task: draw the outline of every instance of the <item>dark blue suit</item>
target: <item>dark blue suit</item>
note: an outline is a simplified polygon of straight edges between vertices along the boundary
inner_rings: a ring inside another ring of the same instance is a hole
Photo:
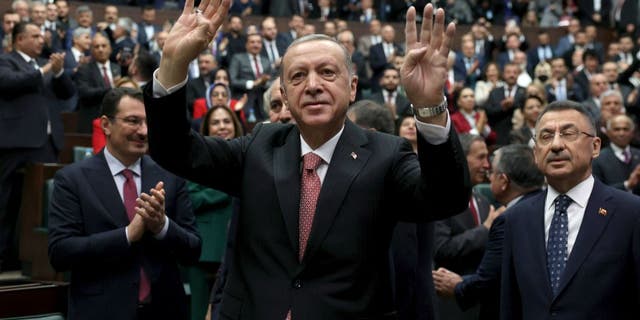
[[[141,163],[141,191],[146,192],[155,186],[158,181],[164,181],[166,194],[165,207],[169,225],[166,236],[159,241],[147,233],[141,241],[129,245],[125,233],[125,228],[129,223],[125,207],[103,153],[65,167],[56,173],[54,189],[49,209],[49,255],[52,266],[59,271],[71,270],[68,319],[136,319],[138,304],[138,286],[141,266],[151,281],[151,310],[157,319],[186,319],[188,306],[177,263],[195,263],[200,256],[201,240],[196,230],[195,221],[185,182],[161,168],[148,156],[143,157]]]
[[[498,216],[493,222],[489,232],[488,239],[481,262],[477,269],[476,273],[463,276],[463,281],[455,286],[455,299],[461,309],[466,310],[480,303],[479,319],[493,320],[499,318],[499,291],[504,233],[504,228],[505,216],[511,211],[505,211],[502,215]],[[518,203],[540,192],[537,190],[524,195],[518,202]]]
[[[640,319],[640,197],[605,185],[596,179],[584,213],[584,217],[574,245],[561,278],[557,295],[553,296],[547,271],[544,217],[546,191],[517,204],[506,217],[501,290],[501,319]]]

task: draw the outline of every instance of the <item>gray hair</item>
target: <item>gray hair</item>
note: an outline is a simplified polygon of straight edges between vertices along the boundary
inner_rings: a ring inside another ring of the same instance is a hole
[[[466,133],[464,134],[459,134],[459,138],[464,155],[466,156],[469,154],[471,146],[473,142],[478,141],[485,142],[485,140],[482,136],[474,134]]]
[[[345,65],[347,68],[350,77],[354,77],[354,70],[352,64],[351,57],[347,49],[340,43],[335,39],[326,35],[322,34],[311,34],[296,39],[290,44],[282,58],[284,62],[284,58],[290,49],[291,48],[300,44],[308,42],[317,41],[328,41],[337,44],[342,50],[344,54],[345,61]],[[281,66],[280,71],[281,84],[284,85],[284,70],[285,68]]]
[[[628,123],[629,121],[631,131],[635,130],[635,124],[632,118],[625,114],[617,114],[619,115],[615,115],[608,119],[606,123],[606,128],[607,130],[611,130],[612,123],[619,118],[624,118]]]
[[[601,102],[605,97],[612,96],[617,96],[622,104],[624,101],[622,94],[617,90],[609,89],[607,90],[601,94],[600,99]]]
[[[91,30],[88,28],[82,27],[78,27],[74,29],[73,34],[73,38],[76,38],[85,35],[91,35]]]
[[[87,13],[87,12],[92,16],[93,16],[93,12],[89,6],[87,5],[82,5],[77,7],[75,12],[77,16],[78,15],[82,13]]]
[[[497,173],[504,173],[509,179],[511,184],[525,192],[541,188],[545,179],[543,174],[536,165],[535,158],[532,150],[528,145],[522,144],[510,144],[497,149],[494,154],[494,157],[497,157],[497,162],[494,164],[493,171]]]
[[[394,133],[395,126],[394,121],[394,116],[389,109],[371,100],[360,100],[349,107],[347,113],[355,116],[355,122],[357,125],[366,129],[374,129],[378,131],[390,134]]]

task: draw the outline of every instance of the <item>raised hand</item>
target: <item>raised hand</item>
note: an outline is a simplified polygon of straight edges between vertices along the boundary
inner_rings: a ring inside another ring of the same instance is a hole
[[[435,24],[433,17],[433,8],[432,4],[427,4],[424,10],[420,37],[418,37],[416,26],[415,8],[411,7],[407,12],[405,29],[407,54],[401,70],[401,81],[410,102],[417,106],[435,106],[443,101],[443,90],[447,76],[447,61],[451,43],[455,33],[455,26],[452,22],[444,29],[444,10],[438,9],[435,16]]]
[[[158,79],[165,88],[169,88],[183,81],[186,77],[189,63],[197,57],[199,53],[203,51],[213,39],[219,27],[225,19],[230,6],[231,0],[202,0],[197,9],[194,9],[194,0],[187,0],[182,13],[170,31],[164,46],[158,74]]]

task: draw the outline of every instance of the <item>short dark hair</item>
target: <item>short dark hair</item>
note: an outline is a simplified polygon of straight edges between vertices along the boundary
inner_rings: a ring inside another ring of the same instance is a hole
[[[361,100],[351,105],[348,110],[347,113],[355,115],[355,124],[366,129],[374,129],[378,131],[390,134],[394,133],[395,126],[394,121],[394,115],[392,115],[390,110],[374,101],[364,99],[366,100]]]
[[[128,97],[144,102],[143,97],[142,90],[125,87],[118,88],[114,88],[108,91],[105,95],[102,101],[101,107],[100,114],[105,116],[111,119],[114,118],[118,111],[119,104],[123,97]]]
[[[12,41],[15,46],[15,43],[19,35],[25,32],[26,30],[27,25],[32,25],[37,26],[32,22],[28,22],[23,21],[16,23],[12,31]]]
[[[508,177],[511,183],[525,191],[541,188],[545,179],[543,174],[536,165],[534,154],[532,149],[528,145],[522,144],[511,144],[502,147],[496,150],[494,156],[498,156],[498,160],[493,169],[494,172],[503,173]]]
[[[154,70],[158,68],[158,63],[155,57],[151,55],[148,51],[144,50],[139,50],[139,51],[134,60],[135,65],[140,73],[141,77],[145,80],[148,81],[152,80]]]

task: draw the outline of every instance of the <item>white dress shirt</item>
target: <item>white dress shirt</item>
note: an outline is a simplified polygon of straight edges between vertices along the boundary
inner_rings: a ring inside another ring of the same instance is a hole
[[[569,257],[578,235],[579,230],[584,217],[585,210],[594,185],[594,178],[590,175],[589,177],[581,182],[566,193],[572,200],[572,201],[567,210],[568,222],[567,255]],[[555,199],[561,194],[551,186],[549,186],[545,202],[544,222],[545,232],[545,246],[548,241],[549,231],[555,211]]]

